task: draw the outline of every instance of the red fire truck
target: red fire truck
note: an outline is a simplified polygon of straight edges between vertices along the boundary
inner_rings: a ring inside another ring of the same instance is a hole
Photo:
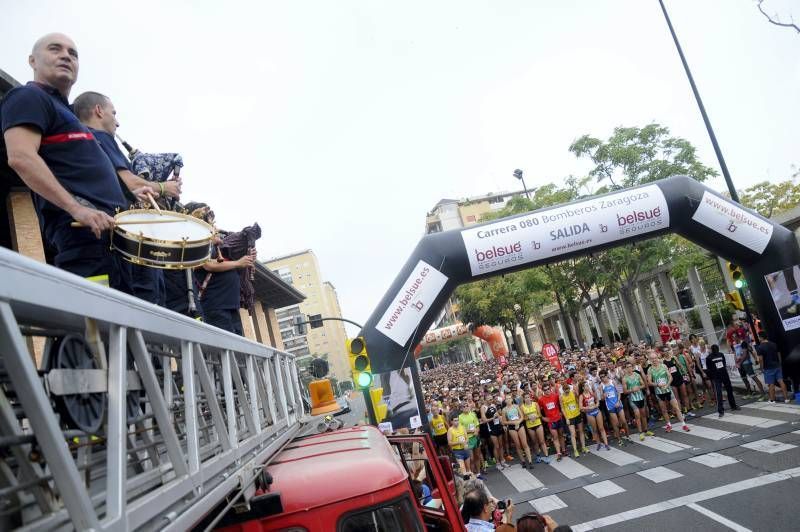
[[[238,513],[230,512],[218,523],[226,532],[283,531],[288,532],[363,531],[462,531],[464,527],[454,496],[453,471],[446,457],[430,459],[437,456],[428,435],[409,435],[385,436],[372,426],[358,426],[294,439],[265,464],[265,481],[257,495],[250,500],[250,511]],[[431,490],[430,501],[425,505],[417,487],[424,483]]]

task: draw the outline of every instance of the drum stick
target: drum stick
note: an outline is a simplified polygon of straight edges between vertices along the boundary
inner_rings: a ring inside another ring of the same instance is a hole
[[[145,225],[154,224],[171,223],[175,223],[180,222],[185,220],[178,218],[170,218],[168,219],[149,220],[145,220],[135,221],[137,220],[119,221],[114,224],[117,225],[139,225],[137,224]],[[87,227],[79,221],[74,221],[69,225],[76,228]]]
[[[152,205],[159,214],[163,214],[160,208],[156,202],[155,201],[152,195],[148,192],[146,193],[145,193],[147,197],[150,201]]]

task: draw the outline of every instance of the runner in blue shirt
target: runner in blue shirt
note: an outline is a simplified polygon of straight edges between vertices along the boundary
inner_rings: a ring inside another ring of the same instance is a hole
[[[627,423],[622,404],[614,382],[612,383],[606,370],[602,370],[599,374],[601,380],[602,390],[615,438],[617,438],[619,447],[625,444],[622,435],[624,435],[625,440],[630,441],[627,428]]]

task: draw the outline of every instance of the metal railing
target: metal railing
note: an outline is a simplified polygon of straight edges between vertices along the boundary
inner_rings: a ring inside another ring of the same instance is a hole
[[[246,501],[254,490],[253,483],[262,463],[299,432],[304,415],[295,357],[158,307],[0,248],[0,529],[187,530],[236,489],[246,489]],[[37,364],[34,352],[44,354]]]

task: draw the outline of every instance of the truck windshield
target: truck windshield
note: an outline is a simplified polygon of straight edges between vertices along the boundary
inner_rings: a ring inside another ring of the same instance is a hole
[[[421,524],[412,506],[412,502],[408,496],[403,497],[368,508],[347,514],[340,519],[338,530],[342,532],[392,532],[400,530],[421,532]]]

